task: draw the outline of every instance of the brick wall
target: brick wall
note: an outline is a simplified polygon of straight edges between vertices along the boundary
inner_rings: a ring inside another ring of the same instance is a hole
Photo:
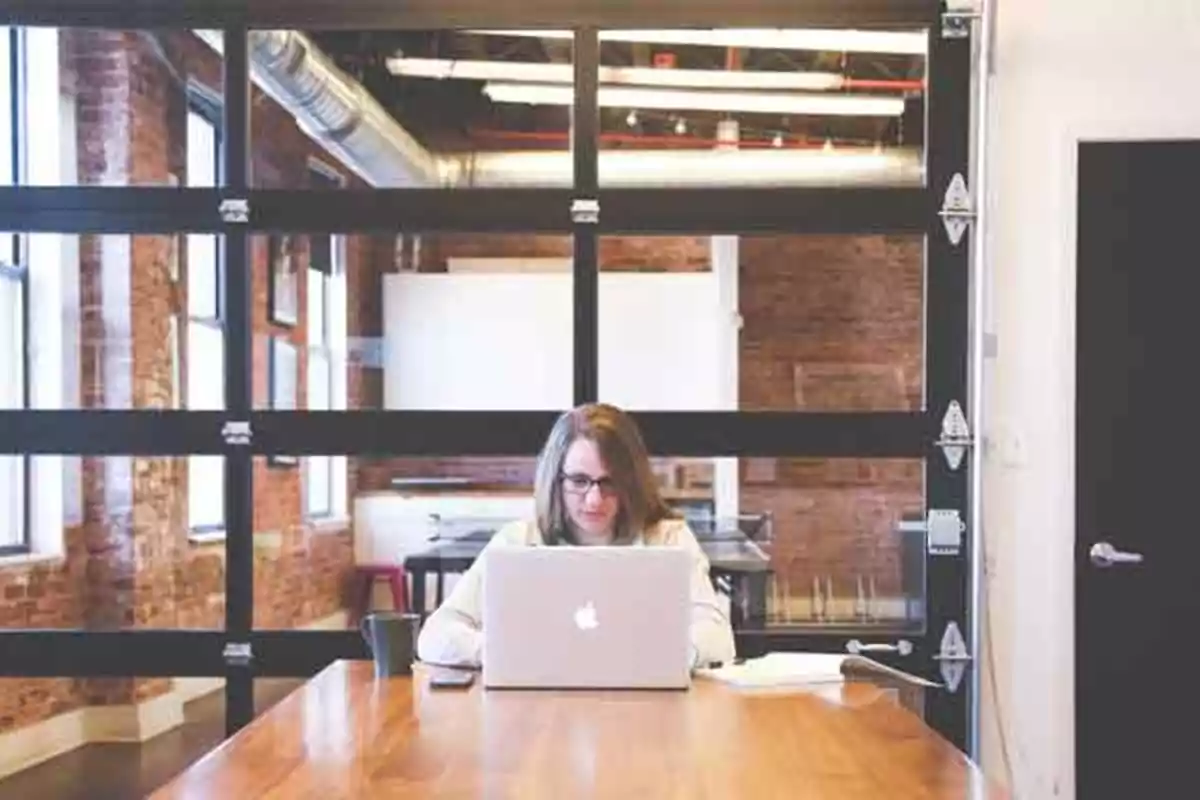
[[[740,338],[739,403],[741,410],[866,411],[919,410],[923,378],[923,246],[919,238],[871,236],[751,236],[740,240],[739,305],[744,322]],[[835,596],[854,596],[859,577],[874,579],[878,597],[894,596],[901,591],[900,551],[894,525],[901,514],[923,509],[921,461],[774,459],[743,459],[740,465],[740,498],[743,512],[773,511],[777,543],[772,547],[781,593],[808,598],[814,577],[831,583]]]
[[[0,626],[103,629],[221,627],[224,621],[224,547],[194,543],[187,538],[187,458],[82,458],[80,522],[66,527],[67,558],[58,561],[0,567]],[[188,34],[165,34],[152,39],[140,33],[63,30],[61,41],[64,89],[75,98],[79,184],[158,185],[186,181],[186,80],[219,90],[220,61],[212,51]],[[173,396],[169,319],[187,309],[187,261],[182,239],[165,236],[80,236],[80,383],[83,408],[167,408]],[[301,470],[269,468],[261,458],[255,465],[255,625],[293,629],[343,609],[353,552],[348,523],[316,528],[303,518]],[[169,690],[170,680],[12,680],[0,681],[0,733],[84,705],[135,703]],[[297,188],[307,183],[309,156],[331,160],[301,133],[289,116],[255,89],[252,115],[253,173],[256,186]],[[350,336],[379,336],[377,258],[390,259],[390,244],[354,236],[347,241],[347,277],[352,301],[348,320]],[[266,407],[266,342],[269,335],[285,335],[304,353],[306,334],[304,282],[300,282],[299,323],[288,330],[267,323],[267,249],[265,238],[253,240],[255,407]],[[351,408],[378,406],[378,379],[354,367],[348,387]],[[298,384],[303,408],[305,358],[301,357]],[[184,347],[180,379],[185,387],[188,367]],[[179,281],[171,278],[171,259],[178,258]],[[357,484],[351,462],[350,492]]]

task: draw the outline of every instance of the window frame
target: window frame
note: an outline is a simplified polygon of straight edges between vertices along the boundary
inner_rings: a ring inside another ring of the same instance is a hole
[[[345,371],[345,342],[334,342],[334,330],[345,328],[349,312],[345,302],[336,308],[332,300],[334,281],[346,278],[346,238],[334,232],[308,236],[309,260],[306,272],[305,289],[307,294],[319,285],[321,294],[321,331],[314,332],[311,316],[306,316],[305,324],[306,346],[306,408],[312,411],[312,366],[314,358],[323,360],[326,366],[326,402],[323,411],[345,411],[345,403],[338,400],[337,385],[339,370]],[[348,470],[348,459],[328,454],[313,454],[303,458],[302,519],[318,524],[336,522],[349,517],[348,498],[340,496],[339,487],[347,487],[347,481],[338,481],[338,468]],[[308,183],[310,187],[344,188],[346,179],[334,168],[315,158],[309,158]],[[322,508],[313,506],[316,466],[322,462],[326,465],[323,480],[327,501]],[[328,245],[328,258],[323,260],[324,270],[313,265],[317,244]],[[306,295],[306,310],[312,308],[311,293]],[[334,313],[339,315],[335,326]]]
[[[215,260],[212,316],[193,313],[190,292],[182,315],[184,323],[180,347],[189,358],[192,325],[218,332],[221,338],[220,346],[222,362],[227,344],[226,305],[223,291],[226,267],[219,241],[214,249]],[[219,102],[207,96],[200,87],[190,84],[187,93],[187,118],[195,115],[203,119],[212,130],[213,138],[212,164],[215,185],[220,185],[223,153],[222,114]],[[194,493],[192,482],[197,479],[194,468],[198,458],[213,458],[213,456],[198,456],[188,455],[188,484],[186,488],[189,501],[187,525],[188,538],[194,542],[218,541],[226,536],[228,519],[225,501],[226,488],[223,481],[219,491],[222,506],[217,522],[203,521],[196,525],[190,501]],[[184,408],[190,409],[192,402],[189,391],[191,381],[186,381],[182,392]],[[192,263],[187,264],[189,285]],[[189,371],[193,365],[187,364]]]

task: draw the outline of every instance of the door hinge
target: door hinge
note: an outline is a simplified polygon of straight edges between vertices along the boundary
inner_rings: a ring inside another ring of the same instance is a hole
[[[967,448],[973,446],[972,434],[961,406],[956,400],[951,400],[943,417],[942,422],[941,434],[935,444],[942,449],[948,465],[951,471],[956,471],[961,464]]]
[[[219,206],[219,211],[223,222],[228,223],[248,223],[250,210],[248,199],[227,198],[222,200]]]
[[[939,651],[933,658],[939,662],[941,674],[947,688],[951,692],[955,692],[960,684],[965,673],[967,664],[973,660],[973,656],[969,653],[966,643],[956,622],[950,621],[947,625],[941,640]]]
[[[600,205],[598,199],[576,199],[572,202],[571,209],[571,216],[574,224],[586,224],[595,225],[599,223]]]
[[[961,173],[956,173],[951,180],[945,192],[942,209],[938,212],[942,219],[950,242],[956,246],[961,242],[968,225],[976,216],[966,181]]]
[[[221,433],[224,440],[227,445],[237,445],[246,446],[251,444],[252,435],[251,424],[247,421],[227,421],[222,428]]]
[[[223,657],[226,663],[231,666],[248,666],[253,659],[252,647],[250,643],[227,642],[223,650]]]
[[[941,15],[942,23],[941,31],[943,39],[955,39],[968,38],[970,34],[972,21],[981,17],[981,11],[974,0],[947,0],[946,9]]]
[[[900,532],[922,532],[926,534],[927,552],[934,555],[957,555],[961,552],[963,537],[966,527],[957,509],[929,509],[925,520],[916,519],[903,520],[897,525]]]

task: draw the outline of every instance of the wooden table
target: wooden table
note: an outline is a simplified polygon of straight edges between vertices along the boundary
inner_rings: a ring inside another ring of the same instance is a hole
[[[430,690],[421,667],[414,678],[374,679],[369,662],[337,662],[157,792],[152,798],[273,798],[286,799],[480,797],[561,800],[568,798],[779,798],[948,799],[1002,797],[963,755],[895,701],[888,690],[868,683],[849,683],[815,692],[768,690],[741,691],[699,678],[687,692],[540,691]]]

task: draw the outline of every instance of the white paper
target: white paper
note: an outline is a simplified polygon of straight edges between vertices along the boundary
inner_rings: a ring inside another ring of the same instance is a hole
[[[719,668],[703,671],[706,676],[741,687],[757,687],[791,685],[842,684],[845,678],[841,670],[847,656],[836,654],[802,653],[771,653],[759,658],[748,660],[741,664],[726,665]]]

